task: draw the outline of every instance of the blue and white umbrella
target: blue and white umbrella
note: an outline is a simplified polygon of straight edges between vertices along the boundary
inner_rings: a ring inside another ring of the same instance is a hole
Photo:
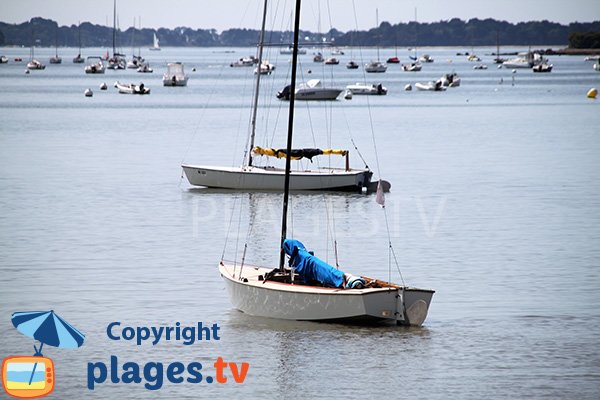
[[[41,350],[44,344],[56,347],[65,348],[77,348],[83,345],[86,336],[57,315],[53,310],[50,311],[18,312],[13,313],[11,320],[16,329],[25,335],[34,338],[42,343],[39,350],[36,347],[36,355],[41,355]]]

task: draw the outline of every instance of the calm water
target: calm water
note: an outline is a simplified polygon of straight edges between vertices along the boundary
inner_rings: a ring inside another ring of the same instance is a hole
[[[252,49],[232,49],[167,49],[146,55],[156,72],[145,76],[130,70],[85,76],[83,66],[70,63],[76,49],[60,49],[65,63],[24,75],[25,63],[0,64],[0,357],[31,354],[33,341],[17,332],[9,320],[13,311],[53,309],[86,334],[86,344],[78,350],[49,348],[43,353],[55,360],[57,380],[54,398],[362,398],[500,398],[596,399],[600,389],[600,103],[584,96],[591,87],[600,88],[600,76],[583,57],[551,57],[555,70],[549,74],[495,69],[489,49],[475,49],[490,69],[476,72],[457,49],[422,49],[436,59],[419,73],[402,72],[397,65],[366,80],[387,85],[389,95],[298,106],[295,144],[299,147],[326,146],[352,148],[352,165],[362,164],[349,139],[353,139],[369,166],[394,185],[386,200],[390,233],[405,283],[437,290],[425,326],[419,329],[351,327],[250,318],[232,309],[216,267],[224,250],[229,259],[241,254],[245,237],[249,237],[248,262],[276,263],[281,195],[265,193],[242,194],[192,189],[181,175],[180,162],[239,166],[243,156],[252,86],[252,69],[228,67],[230,62],[252,53]],[[293,196],[293,235],[333,263],[331,237],[336,235],[341,266],[346,270],[387,279],[389,271],[385,217],[370,195],[309,194]],[[93,392],[86,388],[88,362],[108,362],[112,354],[123,362],[201,362],[210,376],[215,358],[251,364],[244,384],[167,384],[158,392],[147,391],[142,384],[99,384]],[[174,341],[152,345],[108,340],[105,327],[114,320],[129,326],[220,324],[221,340],[186,345]],[[269,55],[277,70],[264,80],[258,144],[282,147],[286,111],[273,95],[285,85],[289,56]],[[324,68],[303,57],[302,78],[318,77],[341,86],[363,80],[362,70],[346,71],[347,53],[339,66]],[[462,86],[443,93],[403,91],[405,84],[435,79],[454,70],[462,77]],[[191,78],[187,88],[163,88],[160,81],[167,61],[183,61]],[[152,90],[150,97],[119,95],[111,85],[115,81],[142,82]],[[0,53],[27,58],[28,49],[2,49]],[[40,49],[36,53],[46,63],[54,49]],[[369,111],[375,133],[378,163],[371,134]],[[105,49],[86,49],[84,55],[101,55]],[[362,50],[363,62],[374,56],[374,50]],[[88,86],[94,91],[93,99],[82,96]],[[106,93],[97,89],[103,81],[110,86]],[[391,279],[401,280],[394,265]],[[405,48],[398,55],[407,62]],[[388,48],[381,57],[394,55]]]

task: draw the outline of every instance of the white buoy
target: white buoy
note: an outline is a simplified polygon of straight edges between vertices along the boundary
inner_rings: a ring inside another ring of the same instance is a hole
[[[512,71],[513,74],[516,74],[517,72],[516,68],[515,70],[514,68]]]
[[[87,88],[84,92],[85,97],[92,97],[93,95],[93,93],[91,89],[89,88]]]
[[[104,81],[100,86],[100,90],[107,90],[107,85]]]
[[[350,90],[346,90],[344,97],[347,100],[351,100],[353,96],[352,91]]]
[[[30,72],[27,68],[25,71],[25,74],[30,74]]]
[[[412,86],[410,84],[406,84],[408,85],[405,85],[404,90],[406,91],[410,91],[412,90]]]
[[[596,98],[598,94],[598,90],[595,88],[591,88],[587,93],[587,97],[589,98],[596,99]]]

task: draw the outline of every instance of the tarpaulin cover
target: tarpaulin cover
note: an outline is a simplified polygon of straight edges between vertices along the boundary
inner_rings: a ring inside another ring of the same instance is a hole
[[[305,247],[300,241],[291,239],[285,239],[283,246],[284,250],[290,258],[290,264],[305,282],[310,284],[311,282],[316,281],[328,287],[343,287],[344,279],[344,272],[333,267],[308,252]]]

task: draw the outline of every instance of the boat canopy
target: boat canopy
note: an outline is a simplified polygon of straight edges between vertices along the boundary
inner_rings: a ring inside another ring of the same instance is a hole
[[[309,284],[316,282],[320,283],[327,287],[336,287],[340,288],[344,286],[344,272],[328,264],[316,257],[310,252],[305,247],[300,241],[292,239],[285,239],[283,246],[284,250],[290,258],[289,265],[299,274],[303,281]]]
[[[348,150],[334,149],[327,149],[307,148],[302,149],[292,149],[291,152],[292,159],[297,160],[304,158],[306,158],[312,161],[312,158],[318,155],[336,155],[345,156],[348,154]],[[287,153],[286,149],[282,149],[264,148],[257,146],[253,148],[253,154],[258,155],[262,155],[280,158],[285,158]]]

